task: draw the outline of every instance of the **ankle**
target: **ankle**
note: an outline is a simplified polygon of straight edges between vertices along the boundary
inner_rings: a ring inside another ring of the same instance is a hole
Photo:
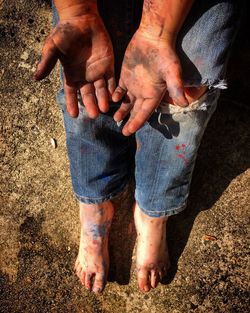
[[[90,204],[80,203],[80,220],[83,225],[87,222],[87,223],[91,221],[100,224],[98,223],[103,223],[107,221],[111,221],[113,217],[114,213],[114,209],[113,205],[111,201],[107,201],[99,204]]]
[[[139,218],[142,223],[149,223],[153,226],[161,227],[161,226],[165,227],[166,224],[169,217],[168,216],[160,217],[152,217],[144,213],[140,208],[136,202],[134,214],[135,215],[135,219]]]

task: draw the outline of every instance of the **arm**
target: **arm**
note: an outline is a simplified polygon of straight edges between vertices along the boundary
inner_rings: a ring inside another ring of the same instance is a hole
[[[46,77],[54,67],[59,58],[63,68],[64,86],[67,109],[70,115],[74,117],[78,116],[78,106],[77,91],[80,90],[83,101],[89,116],[93,118],[98,117],[99,111],[106,112],[108,109],[108,101],[115,88],[114,69],[114,59],[112,45],[108,35],[97,10],[96,0],[54,0],[60,17],[60,21],[45,42],[42,53],[42,57],[34,77],[37,81]]]
[[[183,83],[181,77],[181,68],[180,63],[175,51],[176,38],[181,27],[194,1],[195,0],[144,0],[143,12],[141,22],[139,27],[128,46],[124,58],[119,84],[113,96],[113,101],[120,101],[124,96],[124,100],[121,106],[114,116],[115,121],[119,121],[123,119],[130,113],[130,117],[123,129],[123,135],[129,135],[136,132],[154,112],[167,90],[174,104],[182,106],[187,106],[188,102],[185,96]]]
[[[174,45],[178,33],[187,15],[190,10],[194,0],[145,0],[144,3],[142,17],[140,25],[140,29],[150,35],[150,34],[154,37],[158,36],[160,38],[168,40]]]

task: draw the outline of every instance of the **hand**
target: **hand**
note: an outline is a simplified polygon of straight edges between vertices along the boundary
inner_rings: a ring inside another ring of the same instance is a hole
[[[59,58],[63,68],[65,97],[68,113],[73,117],[78,117],[78,107],[77,90],[80,90],[81,95],[88,114],[92,118],[97,118],[99,111],[106,112],[109,108],[109,100],[115,89],[114,66],[114,59],[112,45],[101,19],[98,14],[89,13],[87,14],[66,19],[60,22],[52,32],[45,42],[42,53],[42,57],[33,79],[40,80],[46,77],[52,70]]]
[[[124,100],[114,116],[114,120],[118,122],[122,120],[130,113],[130,118],[123,128],[123,135],[128,136],[137,131],[148,119],[160,103],[167,90],[174,104],[181,106],[187,106],[188,102],[184,94],[184,89],[181,77],[181,68],[180,63],[173,46],[169,41],[165,39],[153,38],[138,30],[133,37],[126,50],[122,67],[119,84],[114,93],[112,99],[116,102],[122,99]]]

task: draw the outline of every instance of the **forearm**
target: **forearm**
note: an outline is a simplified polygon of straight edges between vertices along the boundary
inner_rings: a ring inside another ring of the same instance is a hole
[[[97,1],[95,0],[54,0],[55,5],[57,9],[61,20],[79,16],[91,13],[95,13],[94,14],[98,12],[97,7]]]
[[[166,39],[171,41],[174,43],[177,35],[186,17],[194,2],[194,0],[144,0],[143,10],[142,17],[140,25],[140,30],[160,39]]]

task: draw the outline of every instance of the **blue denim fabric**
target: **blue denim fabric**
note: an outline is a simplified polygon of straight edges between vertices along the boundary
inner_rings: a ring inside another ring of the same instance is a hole
[[[110,111],[106,114],[102,114],[95,120],[88,118],[83,104],[79,102],[80,113],[77,119],[71,118],[66,111],[65,99],[63,88],[59,93],[57,99],[63,111],[71,175],[74,193],[80,202],[89,203],[99,203],[113,198],[123,190],[131,174],[131,150],[135,161],[135,169],[134,176],[136,184],[135,197],[141,209],[149,216],[156,217],[176,214],[185,208],[197,152],[204,130],[216,107],[217,100],[219,96],[219,88],[225,87],[224,76],[228,52],[237,29],[239,12],[236,1],[214,1],[201,0],[196,1],[181,30],[178,39],[177,49],[182,65],[185,85],[192,86],[208,85],[210,89],[206,94],[187,108],[181,108],[162,103],[147,122],[133,137],[124,137],[121,132],[123,125],[118,126],[112,118],[117,105],[110,103]],[[139,24],[143,0],[131,0],[117,1],[107,0],[98,2],[100,13],[109,32],[114,47],[116,67],[116,75],[118,79],[123,56],[128,43]],[[58,22],[58,15],[54,11],[54,23]]]
[[[123,136],[121,132],[122,128],[117,126],[112,117],[112,114],[100,114],[98,118],[94,120],[89,118],[84,107],[79,104],[79,116],[76,118],[71,118],[67,113],[64,95],[63,91],[58,94],[57,100],[63,110],[64,122],[66,133],[66,140],[70,165],[70,169],[74,193],[79,201],[87,203],[99,203],[112,198],[123,190],[129,178],[130,172],[130,162],[131,156],[130,146],[132,146],[131,138]]]
[[[192,174],[199,145],[206,126],[216,107],[220,89],[214,89],[209,91],[197,101],[187,108],[172,113],[169,105],[161,106],[135,135],[130,137],[124,137],[121,132],[123,124],[119,126],[114,121],[111,114],[100,114],[98,118],[94,120],[89,118],[84,107],[79,105],[80,112],[78,118],[72,118],[68,115],[63,92],[59,93],[58,100],[63,112],[66,134],[67,145],[73,189],[78,201],[86,203],[99,203],[111,199],[120,193],[125,187],[131,175],[131,155],[136,142],[135,161],[135,180],[136,184],[135,199],[144,213],[153,217],[157,217],[176,214],[185,208],[189,190]]]
[[[164,109],[169,112],[164,114],[164,110],[160,107],[154,113],[149,120],[136,134],[136,139],[137,147],[135,157],[135,176],[136,184],[135,197],[142,211],[148,215],[154,217],[177,214],[185,208],[189,192],[191,180],[198,148],[207,124],[216,108],[218,98],[220,93],[220,89],[214,89],[209,91],[198,100],[185,109],[179,109],[167,104]]]

